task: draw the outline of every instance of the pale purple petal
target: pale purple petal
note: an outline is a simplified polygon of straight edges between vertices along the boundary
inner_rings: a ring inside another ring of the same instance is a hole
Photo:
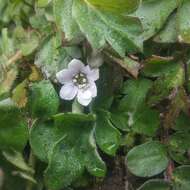
[[[91,69],[90,66],[87,65],[84,69],[83,67],[83,71],[87,76],[90,81],[95,81],[99,79],[99,69]]]
[[[68,65],[68,68],[76,72],[76,73],[82,70],[85,66],[81,61],[77,59],[73,59]]]
[[[95,82],[90,82],[90,85],[89,90],[91,91],[92,95],[93,98],[97,96],[97,88]]]
[[[71,83],[68,83],[63,86],[62,87],[60,91],[60,97],[65,100],[70,100],[74,99],[74,98],[76,95],[78,91],[78,88]]]
[[[73,78],[74,72],[72,70],[64,69],[60,71],[57,73],[56,72],[56,77],[58,81],[62,84],[64,84],[72,81],[72,76]]]
[[[95,81],[99,79],[99,69],[93,69],[91,73],[91,78]]]
[[[83,73],[87,75],[91,73],[91,69],[89,65],[88,65],[84,67],[82,71]]]
[[[92,95],[91,91],[87,90],[79,90],[77,95],[77,99],[80,104],[84,106],[87,106],[92,100]]]

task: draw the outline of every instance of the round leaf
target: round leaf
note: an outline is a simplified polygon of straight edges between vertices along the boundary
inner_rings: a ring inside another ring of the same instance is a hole
[[[189,164],[190,162],[187,152],[188,152],[190,145],[190,140],[189,142],[190,136],[190,132],[186,131],[188,132],[177,132],[172,135],[169,139],[170,156],[177,162],[181,164]]]
[[[172,190],[189,190],[190,184],[190,166],[183,166],[176,168],[173,173],[174,189]]]
[[[168,164],[167,152],[166,151],[165,146],[160,143],[156,141],[152,141],[135,147],[131,150],[129,152],[126,158],[126,163],[129,169],[134,175],[142,177],[150,177],[158,174],[165,170]]]
[[[158,179],[152,179],[154,180],[150,180],[144,183],[138,190],[171,190],[171,187],[169,183],[165,181]]]

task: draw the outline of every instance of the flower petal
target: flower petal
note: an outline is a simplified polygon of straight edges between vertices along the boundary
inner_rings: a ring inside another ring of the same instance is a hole
[[[92,101],[92,94],[90,90],[79,90],[77,95],[77,99],[78,101],[81,105],[86,106]]]
[[[85,66],[81,61],[77,59],[73,59],[68,65],[68,68],[72,70],[76,73],[82,70]]]
[[[98,80],[99,78],[99,69],[92,69],[91,75],[91,79],[92,77],[94,81]]]
[[[95,81],[99,79],[99,69],[91,69],[89,65],[87,65],[84,69],[83,67],[83,72],[87,75],[88,79],[92,81]]]
[[[90,85],[89,90],[91,91],[92,95],[93,98],[97,96],[97,88],[95,82],[90,82]]]
[[[64,84],[72,81],[72,79],[74,72],[72,70],[64,69],[62,70],[57,73],[56,72],[56,77],[58,81],[62,84]]]
[[[62,87],[60,91],[60,97],[65,100],[70,100],[74,99],[74,98],[76,95],[78,91],[78,88],[71,83],[68,83],[63,86]]]

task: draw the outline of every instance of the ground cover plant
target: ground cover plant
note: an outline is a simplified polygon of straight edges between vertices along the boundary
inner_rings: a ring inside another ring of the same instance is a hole
[[[190,0],[44,0],[0,0],[0,147],[0,189],[5,190],[126,190],[190,190],[190,79]]]

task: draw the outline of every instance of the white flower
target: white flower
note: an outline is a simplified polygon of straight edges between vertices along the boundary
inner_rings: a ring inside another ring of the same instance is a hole
[[[60,97],[65,100],[71,100],[75,98],[76,96],[78,101],[81,105],[86,106],[91,102],[92,98],[96,97],[97,95],[97,88],[95,82],[95,81],[99,79],[99,69],[92,69],[88,66],[85,66],[80,60],[74,59],[68,64],[68,69],[64,69],[57,73],[56,76],[58,81],[63,85],[60,91]]]

